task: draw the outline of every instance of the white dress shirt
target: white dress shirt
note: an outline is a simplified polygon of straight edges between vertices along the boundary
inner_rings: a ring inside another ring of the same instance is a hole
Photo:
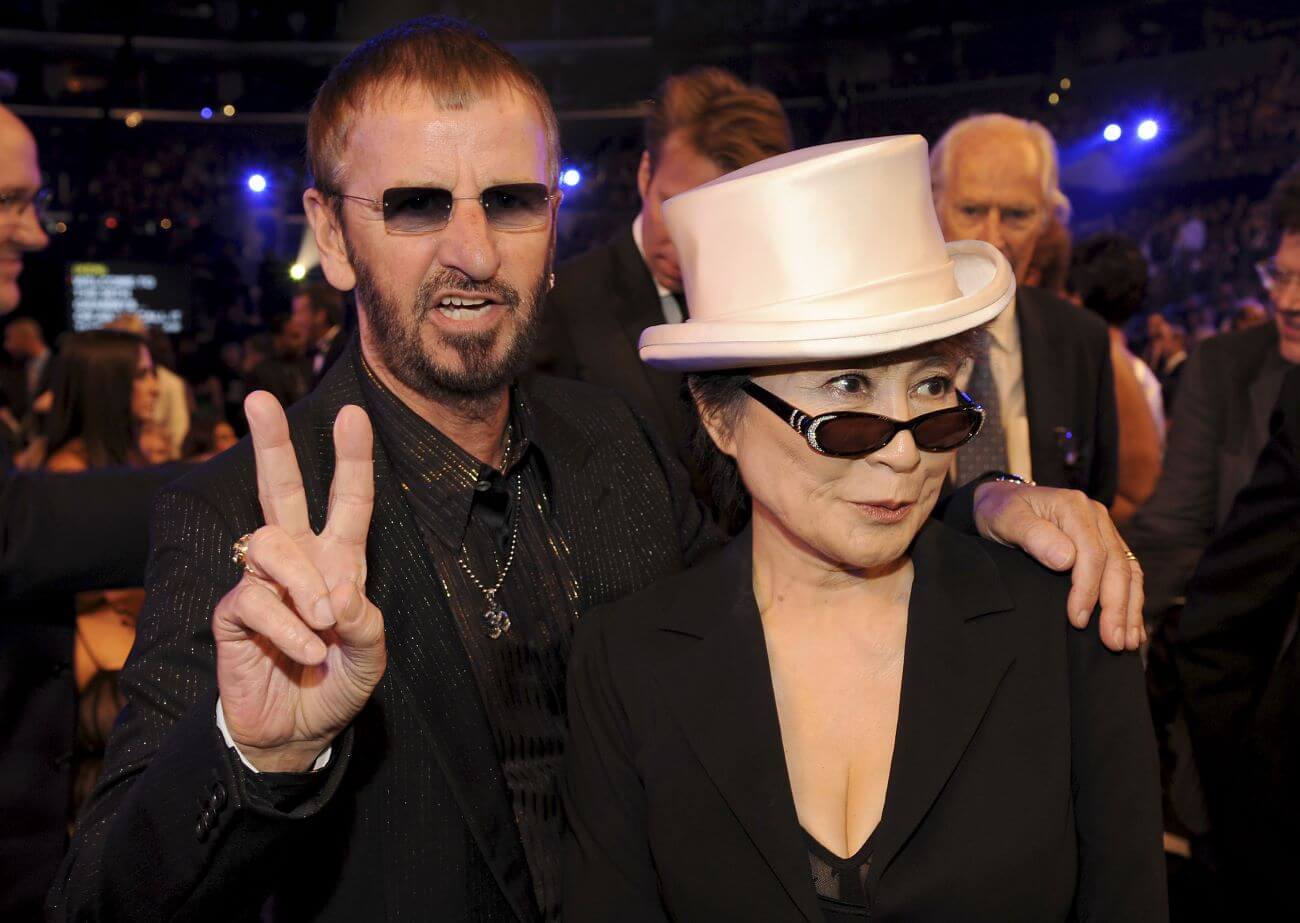
[[[659,283],[651,271],[652,278],[659,296],[661,307],[666,323],[674,324],[683,322],[684,318],[680,304],[672,292]],[[636,247],[649,272],[650,270],[643,243],[642,218],[639,214],[632,223],[632,236]]]
[[[988,325],[989,339],[989,359],[992,375],[997,388],[1000,413],[1005,436],[1008,472],[1028,480],[1032,480],[1032,459],[1020,337],[1015,315],[1017,303],[1013,300],[1003,312]],[[965,391],[969,377],[969,371],[960,378],[959,385]]]

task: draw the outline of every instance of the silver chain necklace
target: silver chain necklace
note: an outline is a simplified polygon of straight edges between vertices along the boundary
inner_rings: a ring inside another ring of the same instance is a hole
[[[510,630],[511,624],[508,613],[496,599],[496,595],[502,587],[515,556],[520,521],[521,487],[521,476],[518,471],[515,476],[515,514],[510,545],[506,560],[498,576],[496,583],[490,588],[485,586],[473,572],[467,562],[467,548],[463,541],[457,562],[474,585],[486,596],[487,608],[483,615],[489,638],[495,641]],[[508,426],[503,454],[503,469],[508,462],[511,440],[511,430]]]

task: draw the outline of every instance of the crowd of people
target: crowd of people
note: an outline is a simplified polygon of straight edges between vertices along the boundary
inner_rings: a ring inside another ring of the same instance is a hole
[[[455,21],[421,18],[365,42],[328,76],[308,116],[308,165],[271,167],[283,211],[298,182],[320,267],[294,287],[266,253],[283,220],[223,230],[246,156],[188,137],[110,155],[95,177],[55,166],[23,121],[0,107],[0,307],[6,312],[0,406],[5,619],[0,625],[0,794],[3,915],[25,918],[357,919],[374,914],[497,920],[856,919],[868,913],[938,919],[1277,919],[1294,912],[1296,718],[1300,373],[1300,165],[1271,178],[1267,197],[1221,189],[1077,223],[1062,182],[1057,140],[1043,123],[1004,112],[958,117],[933,135],[846,140],[801,149],[777,94],[715,67],[670,76],[648,104],[640,140],[609,139],[589,168],[575,221],[561,213],[559,125],[542,84],[502,48]],[[197,291],[190,328],[173,338],[127,312],[106,327],[53,337],[19,307],[21,263],[59,232],[43,194],[43,160],[92,256],[187,262]],[[1241,124],[1268,144],[1294,142],[1296,126],[1279,115]],[[432,184],[411,189],[413,150]],[[1215,137],[1234,133],[1231,96]],[[101,225],[110,212],[135,233]]]

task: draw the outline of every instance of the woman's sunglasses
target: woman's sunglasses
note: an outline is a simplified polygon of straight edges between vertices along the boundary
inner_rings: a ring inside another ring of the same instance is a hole
[[[957,391],[960,405],[920,415],[904,422],[874,414],[859,412],[835,412],[811,416],[796,408],[752,381],[747,381],[741,387],[746,393],[781,418],[805,439],[813,450],[823,455],[840,458],[862,457],[884,448],[902,431],[910,431],[918,449],[928,452],[951,451],[968,442],[980,432],[984,418],[984,408],[963,392]]]
[[[513,231],[532,230],[546,225],[550,218],[550,202],[559,196],[541,183],[517,183],[489,187],[474,197],[455,197],[450,190],[434,187],[401,187],[386,189],[379,200],[341,193],[331,193],[341,198],[360,202],[382,212],[385,230],[398,233],[423,233],[443,230],[450,221],[455,201],[472,200],[480,203],[490,226],[498,230]]]

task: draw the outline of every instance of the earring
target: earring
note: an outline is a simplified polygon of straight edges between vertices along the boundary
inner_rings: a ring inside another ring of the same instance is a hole
[[[549,274],[548,281],[548,290],[553,290],[556,281],[554,272]]]

